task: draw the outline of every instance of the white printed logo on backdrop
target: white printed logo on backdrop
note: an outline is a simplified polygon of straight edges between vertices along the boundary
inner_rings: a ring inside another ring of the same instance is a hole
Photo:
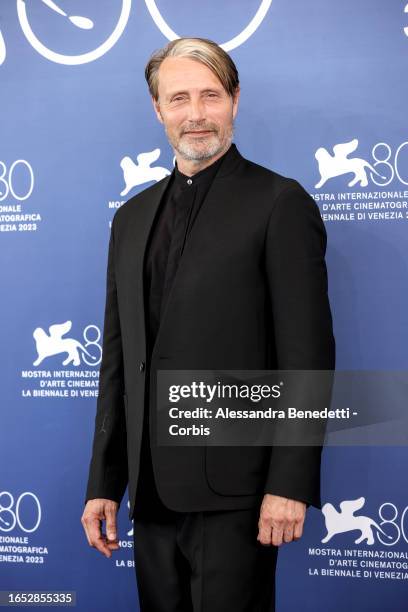
[[[10,491],[0,491],[0,563],[27,564],[44,564],[48,560],[49,548],[44,542],[38,540],[37,532],[41,525],[42,513],[40,499],[35,493],[28,491],[21,493],[17,497]]]
[[[137,157],[137,162],[135,163],[130,157],[126,156],[121,160],[120,165],[123,171],[123,176],[125,184],[125,187],[120,194],[122,196],[126,196],[133,187],[152,181],[158,182],[170,174],[170,171],[163,167],[159,166],[151,166],[160,156],[160,149],[157,148],[150,152],[140,153]]]
[[[42,327],[37,327],[33,332],[33,339],[36,356],[32,363],[33,369],[24,369],[21,373],[23,387],[21,392],[22,397],[61,398],[94,398],[98,396],[99,371],[97,367],[102,361],[101,332],[98,326],[92,324],[87,326],[83,329],[81,341],[74,334],[66,335],[72,330],[72,321],[68,320],[62,323],[55,323],[49,326],[47,331]]]
[[[127,24],[130,13],[132,0],[122,0],[122,5],[120,9],[119,17],[111,32],[107,38],[90,51],[73,55],[69,55],[57,52],[49,48],[37,35],[32,27],[28,9],[25,0],[17,0],[17,11],[20,24],[24,34],[28,41],[37,52],[48,60],[61,64],[70,65],[78,65],[87,63],[95,60],[99,58],[109,51],[116,43],[122,35]],[[74,35],[75,28],[85,30],[92,30],[97,22],[97,12],[100,8],[95,2],[95,14],[92,19],[89,15],[73,15],[63,10],[57,3],[52,0],[41,0],[44,6],[44,14],[43,19],[49,18],[50,22],[50,29],[53,30],[57,27],[67,26],[72,28],[72,32]],[[36,6],[37,12],[40,8]]]
[[[160,165],[155,165],[161,154],[160,148],[156,148],[150,151],[144,152],[137,155],[135,163],[130,156],[124,156],[120,162],[120,166],[122,171],[124,186],[120,194],[123,197],[127,196],[131,190],[138,186],[153,182],[157,182],[169,175],[171,171]],[[126,200],[110,199],[107,205],[109,209],[118,209],[124,204]]]
[[[17,0],[17,13],[19,22],[25,37],[32,47],[41,55],[50,61],[65,65],[78,65],[88,63],[100,58],[114,46],[122,35],[128,22],[132,5],[132,0],[122,0],[118,18],[110,33],[103,41],[99,41],[95,47],[89,51],[72,54],[61,53],[52,49],[40,38],[31,22],[29,3],[24,0]],[[97,15],[74,14],[62,9],[57,0],[41,0],[43,7],[39,6],[39,2],[35,3],[36,11],[43,10],[42,20],[50,19],[50,31],[62,26],[72,28],[72,34],[76,30],[93,30],[98,22]],[[256,13],[250,18],[248,23],[239,33],[229,40],[220,44],[227,52],[245,43],[256,31],[263,21],[272,3],[272,0],[261,0]],[[171,41],[179,37],[164,19],[157,5],[155,0],[145,0],[146,6],[155,24],[163,35]],[[5,40],[0,30],[0,65],[5,61],[7,53]],[[95,2],[95,11],[99,8]]]
[[[404,32],[407,37],[408,35],[408,26],[404,27]],[[407,13],[408,13],[408,4],[406,4],[404,8],[404,12]]]
[[[243,30],[231,39],[223,43],[219,43],[222,48],[226,51],[229,51],[241,45],[249,39],[256,31],[263,21],[272,3],[272,0],[262,0],[255,14]],[[148,9],[156,26],[168,40],[173,40],[179,38],[179,35],[174,32],[164,19],[158,8],[155,0],[145,0]]]
[[[26,204],[33,192],[34,186],[34,172],[32,166],[27,160],[21,159],[17,159],[9,164],[0,160],[0,232],[15,232],[36,231],[42,219],[40,213],[32,211],[26,209]]]
[[[89,365],[95,365],[100,362],[100,357],[95,356],[90,353],[81,342],[74,338],[64,337],[72,328],[72,321],[66,321],[66,323],[50,325],[48,334],[44,329],[39,327],[34,330],[33,335],[35,340],[38,357],[33,363],[34,366],[38,366],[48,357],[56,355],[67,355],[65,359],[62,363],[63,366],[70,365],[79,366],[81,363],[81,358]],[[86,339],[88,330],[89,329],[96,326],[87,326],[84,331],[84,336]],[[99,329],[96,327],[98,335],[99,340]],[[91,360],[87,362],[87,357]],[[88,342],[88,344],[96,344]]]
[[[315,155],[318,165],[321,178],[319,182],[315,185],[315,188],[320,188],[330,179],[338,176],[347,175],[351,173],[355,176],[348,184],[349,188],[359,183],[362,188],[368,185],[367,170],[370,170],[381,178],[386,179],[386,177],[379,174],[371,164],[367,161],[358,157],[348,158],[348,155],[355,151],[358,146],[358,140],[354,139],[347,143],[336,144],[333,148],[333,156],[325,148],[321,147],[316,151]]]
[[[400,551],[401,545],[408,545],[408,506],[401,510],[392,502],[383,502],[378,509],[378,518],[373,518],[370,513],[356,514],[367,502],[363,496],[356,499],[344,500],[339,504],[340,511],[331,503],[325,503],[321,510],[327,534],[321,540],[322,545],[330,542],[330,547],[308,547],[309,561],[315,565],[308,567],[308,576],[322,576],[326,577],[387,580],[408,580],[408,549]]]
[[[384,141],[373,144],[368,154],[365,146],[362,154],[355,153],[360,146],[357,137],[352,140],[335,144],[332,148],[322,146],[317,149],[314,155],[320,177],[314,187],[319,191],[310,193],[320,207],[322,217],[325,222],[384,221],[408,221],[408,140],[394,147]],[[349,188],[339,191],[339,185]]]
[[[374,545],[374,539],[373,528],[379,530],[387,539],[392,540],[392,537],[387,535],[375,521],[369,517],[363,515],[355,516],[354,512],[360,510],[365,504],[365,498],[361,497],[355,500],[348,500],[340,502],[340,512],[337,511],[333,504],[329,503],[324,504],[322,508],[322,512],[325,518],[325,523],[327,531],[327,535],[322,539],[322,543],[326,543],[332,539],[335,535],[343,533],[352,532],[356,530],[360,532],[360,536],[354,541],[355,545],[364,541],[369,545]]]

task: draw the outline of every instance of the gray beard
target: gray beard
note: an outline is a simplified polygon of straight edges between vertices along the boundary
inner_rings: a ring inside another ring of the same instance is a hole
[[[207,146],[203,147],[198,150],[192,145],[189,144],[181,138],[176,142],[171,142],[170,138],[168,138],[171,145],[179,154],[182,158],[188,161],[200,161],[210,159],[224,150],[228,149],[232,142],[234,130],[234,126],[233,123],[231,127],[226,133],[223,141],[220,141],[216,135],[211,138]]]

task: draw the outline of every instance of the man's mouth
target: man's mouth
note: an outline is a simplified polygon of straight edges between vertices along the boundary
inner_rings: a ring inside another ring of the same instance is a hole
[[[212,130],[203,130],[199,131],[188,131],[184,133],[186,134],[195,134],[200,135],[212,133]]]

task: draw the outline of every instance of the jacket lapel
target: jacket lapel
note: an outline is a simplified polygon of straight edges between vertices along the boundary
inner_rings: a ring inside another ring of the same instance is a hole
[[[131,347],[138,347],[138,358],[146,354],[146,330],[144,272],[144,260],[148,241],[159,206],[170,180],[171,174],[151,187],[138,194],[130,209],[131,213],[127,218],[122,230],[121,246],[118,264],[125,292],[123,301],[124,315],[124,321],[129,322],[127,329],[127,335]],[[139,313],[137,326],[135,324],[135,313]]]

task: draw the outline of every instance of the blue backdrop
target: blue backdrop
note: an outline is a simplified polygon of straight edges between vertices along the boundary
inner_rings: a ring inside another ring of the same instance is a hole
[[[143,75],[149,54],[175,36],[204,36],[223,44],[238,66],[242,90],[234,140],[243,156],[301,182],[317,201],[329,233],[327,258],[339,369],[407,370],[407,314],[408,134],[406,130],[408,34],[408,5],[398,0],[313,0],[231,0],[202,2],[179,0],[58,0],[59,13],[43,0],[2,1],[0,11],[1,140],[0,145],[0,225],[2,245],[1,370],[0,590],[75,590],[78,610],[136,610],[137,594],[133,567],[132,526],[127,517],[127,496],[120,509],[120,549],[109,561],[88,546],[81,523],[95,412],[105,291],[106,260],[111,218],[118,206],[151,183],[148,175],[138,181],[137,155],[159,149],[153,167],[172,169],[173,153],[154,114]],[[325,513],[310,507],[302,540],[280,547],[277,578],[277,611],[292,611],[404,611],[408,609],[408,513],[406,448],[326,448],[323,457],[323,502],[338,508],[340,503],[359,499],[358,520],[331,532],[325,525]]]

